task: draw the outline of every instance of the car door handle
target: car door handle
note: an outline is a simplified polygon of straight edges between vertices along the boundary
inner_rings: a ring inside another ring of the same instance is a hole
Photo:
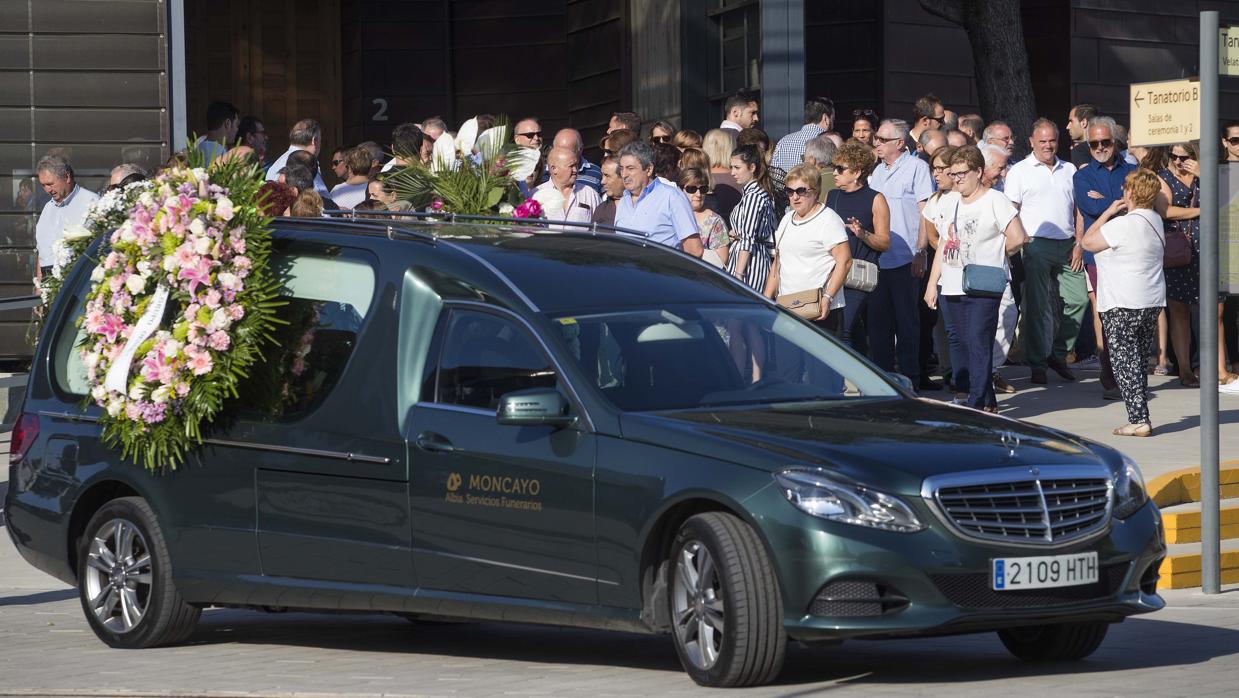
[[[415,439],[415,445],[420,449],[427,452],[438,453],[451,453],[459,450],[445,437],[440,434],[432,432],[423,432]]]

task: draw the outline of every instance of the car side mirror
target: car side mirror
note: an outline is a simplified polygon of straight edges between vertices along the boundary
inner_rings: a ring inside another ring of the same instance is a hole
[[[888,372],[887,374],[889,378],[902,388],[908,392],[915,393],[916,389],[911,379],[907,376],[903,374],[894,372]]]
[[[564,428],[574,422],[575,418],[570,414],[569,403],[558,390],[547,388],[537,388],[506,393],[500,399],[496,415],[498,424],[513,426],[547,425]]]

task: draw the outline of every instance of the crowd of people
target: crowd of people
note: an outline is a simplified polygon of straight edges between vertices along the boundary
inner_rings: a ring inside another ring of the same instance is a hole
[[[921,393],[945,389],[955,403],[996,413],[996,393],[1016,390],[997,369],[1005,364],[1024,364],[1032,384],[1047,384],[1050,373],[1069,383],[1081,367],[1101,370],[1102,399],[1125,401],[1129,419],[1114,434],[1146,436],[1153,432],[1147,405],[1147,375],[1176,372],[1181,386],[1198,389],[1191,316],[1199,288],[1199,154],[1195,142],[1155,148],[1127,147],[1125,128],[1087,103],[1072,107],[1065,121],[1069,147],[1054,121],[1042,118],[1031,124],[1028,146],[1016,143],[1009,124],[951,111],[932,93],[917,99],[908,120],[859,109],[841,118],[830,98],[808,98],[801,128],[773,142],[760,127],[758,99],[741,92],[726,100],[720,125],[703,133],[621,111],[610,117],[598,164],[587,159],[581,133],[568,127],[547,138],[537,117],[520,118],[510,130],[513,145],[531,150],[538,163],[517,185],[528,197],[552,188],[565,204],[544,214],[552,222],[609,225],[704,260],[832,334],[888,371],[903,373]],[[289,149],[268,161],[265,125],[224,102],[208,109],[208,133],[194,145],[207,161],[242,157],[265,165],[270,215],[319,216],[328,210],[408,211],[413,205],[385,187],[384,175],[415,160],[428,164],[450,127],[439,117],[397,125],[388,144],[365,142],[331,152],[330,189],[319,167],[322,130],[313,119],[300,120],[289,129]],[[96,196],[75,184],[71,166],[63,157],[49,156],[38,164],[38,179],[51,198],[38,223],[39,264],[49,266],[52,241]],[[1229,358],[1224,327],[1234,322],[1235,306],[1219,301],[1219,346],[1218,361],[1220,391],[1239,395],[1239,379]],[[738,330],[729,337],[738,367],[757,381],[762,339]],[[1227,162],[1239,163],[1239,122],[1225,124],[1222,151]],[[144,174],[124,164],[111,175],[113,187]],[[478,114],[467,127],[475,134],[496,125],[495,116]]]

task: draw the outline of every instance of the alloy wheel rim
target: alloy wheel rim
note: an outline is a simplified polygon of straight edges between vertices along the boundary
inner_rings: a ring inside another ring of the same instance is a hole
[[[725,605],[717,566],[706,546],[699,541],[691,541],[682,547],[676,563],[673,590],[673,624],[679,643],[695,667],[704,670],[712,668],[718,660],[725,634],[726,620]]]
[[[109,521],[98,529],[89,546],[84,583],[89,610],[103,627],[116,634],[124,634],[133,631],[140,623],[146,612],[151,593],[152,567],[149,548],[143,535],[133,523],[117,518]]]

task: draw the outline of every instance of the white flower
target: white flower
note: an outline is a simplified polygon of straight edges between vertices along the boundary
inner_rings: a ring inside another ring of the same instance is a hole
[[[87,352],[83,355],[82,359],[84,367],[88,369],[96,368],[101,358],[100,352]],[[96,390],[103,390],[106,395],[106,391],[101,385],[96,387]],[[96,399],[100,399],[104,396],[100,395]]]
[[[138,203],[145,208],[150,208],[154,203],[154,197],[150,191],[146,191],[138,196]]]
[[[536,189],[532,198],[542,206],[545,218],[558,220],[564,218],[564,208],[566,203],[566,199],[558,190],[551,186]]]
[[[205,225],[200,217],[194,219],[189,226],[189,231],[198,236],[203,236],[206,229]]]
[[[139,381],[135,383],[129,391],[128,397],[133,400],[141,400],[146,396],[147,390],[144,384]]]
[[[183,345],[179,342],[173,339],[169,339],[165,341],[163,349],[165,357],[170,358],[175,358],[179,353]]]
[[[143,291],[146,285],[147,277],[135,273],[127,278],[125,285],[131,294],[137,294]]]
[[[225,308],[219,308],[213,312],[208,328],[210,331],[218,330],[225,330],[229,328],[231,324],[231,319]]]
[[[151,263],[147,260],[143,259],[143,260],[138,261],[137,265],[138,272],[144,276],[148,275],[151,270]]]
[[[212,239],[205,236],[201,236],[196,239],[194,243],[195,252],[200,255],[207,255],[210,253],[213,243]],[[195,223],[199,223],[199,221],[195,219]]]
[[[167,402],[171,397],[173,393],[173,389],[169,386],[163,383],[159,388],[155,389],[151,394],[151,400],[157,404],[161,404]]]
[[[164,257],[161,265],[163,270],[169,272],[174,271],[180,267],[179,261],[175,255],[169,255]]]
[[[191,171],[195,178],[199,181],[207,179],[206,169],[198,167],[200,168],[193,168]]]
[[[102,385],[96,385],[91,391],[91,396],[97,401],[103,401],[107,396],[107,389]]]
[[[106,408],[109,416],[116,417],[124,410],[124,404],[121,398],[112,398],[108,403]]]
[[[222,219],[226,221],[231,220],[234,215],[233,201],[226,197],[222,197],[217,201],[215,213]]]
[[[230,272],[220,272],[217,277],[217,281],[220,287],[226,290],[236,290],[239,285],[239,281],[236,275]]]
[[[63,237],[66,240],[81,240],[91,237],[92,233],[87,229],[81,225],[77,224],[72,224],[64,228]]]
[[[102,281],[105,276],[105,272],[102,265],[96,265],[92,272],[90,277],[91,281],[97,283]]]
[[[500,203],[498,211],[501,215],[510,215],[514,212],[514,207],[510,204],[506,203]]]

